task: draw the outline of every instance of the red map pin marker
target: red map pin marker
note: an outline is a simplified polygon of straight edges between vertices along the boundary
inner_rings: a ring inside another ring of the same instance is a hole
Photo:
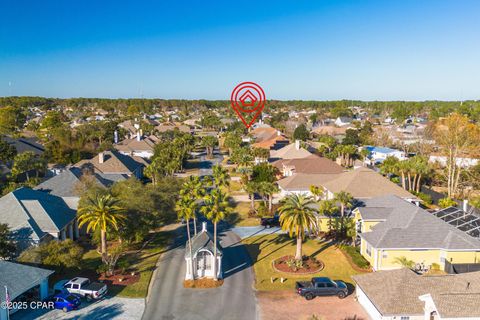
[[[231,103],[232,107],[247,128],[251,126],[262,112],[265,105],[265,94],[262,88],[257,84],[253,82],[242,82],[236,86],[232,92],[231,97]]]

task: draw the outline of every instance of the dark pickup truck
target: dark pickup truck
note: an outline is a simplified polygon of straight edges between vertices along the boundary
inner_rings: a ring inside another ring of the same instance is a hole
[[[317,296],[332,296],[336,295],[341,299],[345,298],[348,294],[348,289],[345,283],[341,281],[334,281],[329,278],[325,277],[314,277],[311,281],[301,282],[296,282],[296,289],[298,294],[302,296],[307,300],[311,300]]]
[[[263,218],[262,217],[260,222],[262,226],[267,227],[265,228],[277,227],[280,225],[279,218],[278,214],[273,217]]]

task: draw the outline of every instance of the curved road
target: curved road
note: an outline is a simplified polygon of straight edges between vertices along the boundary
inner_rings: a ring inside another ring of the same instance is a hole
[[[155,319],[166,320],[186,319],[193,320],[215,320],[220,319],[237,320],[253,320],[258,318],[255,293],[253,289],[254,276],[250,258],[244,246],[239,243],[240,239],[233,231],[225,230],[219,232],[224,255],[223,259],[224,283],[221,287],[212,289],[187,289],[182,286],[185,274],[185,262],[184,258],[185,242],[185,236],[178,237],[171,249],[162,255],[157,266],[157,271],[154,277],[150,293],[143,316],[143,320]],[[183,229],[181,235],[186,234]]]

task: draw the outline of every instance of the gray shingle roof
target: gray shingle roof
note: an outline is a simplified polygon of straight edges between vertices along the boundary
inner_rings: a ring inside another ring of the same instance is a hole
[[[383,208],[385,208],[386,221],[380,223],[373,227],[372,231],[359,235],[363,238],[375,248],[386,249],[414,248],[415,249],[428,249],[432,248],[458,250],[480,250],[480,239],[475,238],[434,216],[430,213],[415,205],[396,196],[391,195],[376,198],[364,201],[365,208],[375,208],[378,216]],[[365,210],[364,208],[359,208],[360,211]]]
[[[48,194],[43,192],[22,187],[0,198],[0,223],[7,223],[14,233],[17,240],[26,239],[39,240],[48,233],[58,232],[62,229],[75,218],[76,212],[69,207],[62,198]]]
[[[7,286],[9,293],[11,299],[13,299],[27,290],[40,283],[44,279],[53,273],[54,271],[6,261],[0,261],[0,301],[5,302],[5,290],[4,286]]]
[[[76,189],[79,182],[83,174],[81,169],[76,167],[71,167],[57,175],[52,177],[38,185],[34,189],[50,193],[52,195],[63,197],[79,197],[78,193]],[[128,175],[116,174],[108,174],[96,173],[93,175],[96,182],[100,185],[107,187],[117,181],[120,181],[128,179]]]
[[[418,297],[425,294],[431,294],[434,300],[447,304],[446,297],[441,295],[463,295],[467,301],[478,299],[480,292],[480,272],[476,272],[452,275],[428,276],[421,276],[408,269],[399,269],[395,270],[379,271],[367,274],[353,276],[354,280],[383,316],[406,315],[423,315],[424,303]],[[460,314],[452,311],[464,308],[461,315],[467,317],[480,316],[480,304],[476,303],[463,304],[458,305],[459,300],[453,309],[450,301],[450,311],[436,305],[441,317],[460,316]]]
[[[210,251],[213,255],[214,249],[214,245],[213,236],[207,231],[203,231],[199,233],[198,233],[191,239],[192,241],[192,254],[195,256],[197,252],[201,249],[206,249]],[[217,255],[220,256],[222,255],[222,248],[219,242],[217,240]],[[188,240],[185,247],[186,248],[185,255],[186,258],[190,257],[190,252],[188,244]]]

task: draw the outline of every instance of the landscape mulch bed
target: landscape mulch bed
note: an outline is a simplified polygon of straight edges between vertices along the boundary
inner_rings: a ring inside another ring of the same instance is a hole
[[[103,274],[99,277],[99,281],[107,283],[111,285],[125,286],[130,285],[139,281],[140,277],[140,276],[137,272],[136,274],[132,276],[131,274],[116,274],[111,276],[107,276]]]
[[[279,258],[273,261],[273,267],[276,271],[285,273],[294,274],[311,274],[319,272],[324,269],[324,263],[312,257],[303,257],[303,266],[295,270],[288,265],[288,261],[295,257],[287,255]]]
[[[222,286],[224,282],[224,280],[219,280],[215,281],[214,279],[202,278],[203,279],[189,280],[185,280],[184,283],[184,287],[187,288],[214,288]]]

